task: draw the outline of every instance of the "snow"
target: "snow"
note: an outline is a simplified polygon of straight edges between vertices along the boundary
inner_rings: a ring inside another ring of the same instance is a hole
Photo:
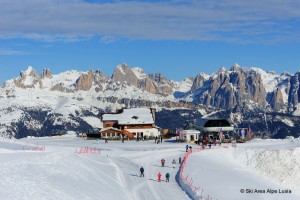
[[[125,64],[120,64],[119,66],[118,64],[116,68],[120,70],[121,73],[125,75],[126,73],[124,70],[124,66],[128,66]]]
[[[33,70],[34,70],[32,66],[28,66],[27,68],[23,73],[27,75],[28,77]]]
[[[35,78],[31,76],[27,76],[24,82],[24,83],[27,87],[27,85],[32,85],[34,80],[35,80]]]
[[[207,198],[209,196],[215,199],[278,199],[284,199],[295,200],[300,198],[300,191],[299,187],[300,181],[300,176],[299,172],[300,166],[300,143],[296,141],[286,140],[258,140],[244,144],[237,144],[237,148],[233,148],[227,144],[223,144],[223,146],[192,153],[187,162],[186,171],[183,176],[193,177],[193,186],[202,187],[197,193],[200,197],[203,190],[203,197]],[[278,193],[287,190],[291,190],[292,193]],[[255,189],[260,190],[265,193],[256,193]],[[267,190],[270,189],[277,192],[272,194]],[[244,193],[240,192],[243,188]]]
[[[263,175],[263,174],[272,179],[282,184],[283,188],[300,189],[296,186],[300,185],[300,144],[294,143],[288,140],[279,140],[275,141],[270,140],[268,141],[256,141],[249,143],[245,145],[236,152],[237,159],[241,164],[242,166],[251,168]],[[256,145],[260,144],[261,146]]]
[[[154,122],[151,111],[149,108],[133,108],[129,109],[124,109],[122,113],[116,114],[104,114],[102,117],[104,122],[105,121],[118,121],[119,124],[154,124]]]
[[[147,76],[143,70],[143,69],[139,67],[134,67],[136,68],[132,68],[132,70],[138,79],[145,79]]]
[[[174,81],[173,84],[175,85],[176,91],[182,92],[186,92],[190,91],[193,84],[193,79],[189,78],[187,78],[182,81],[178,82]]]
[[[209,195],[213,199],[266,199],[280,199],[295,200],[300,198],[299,186],[300,182],[299,172],[300,162],[300,139],[270,140],[256,140],[243,144],[238,144],[236,149],[227,144],[223,144],[220,148],[209,149],[198,151],[198,145],[193,145],[194,152],[187,159],[183,175],[194,179],[191,185],[201,188],[193,195],[188,186],[183,185],[183,181],[176,176],[181,168],[177,163],[173,169],[171,162],[175,158],[178,164],[178,157],[184,158],[185,150],[185,143],[164,142],[156,145],[153,140],[136,142],[137,141],[109,141],[106,145],[103,140],[84,140],[80,137],[70,136],[59,136],[61,137],[27,138],[19,140],[0,138],[0,192],[0,199],[6,200],[11,199],[40,199],[44,200],[61,199],[69,200],[84,199],[115,199],[126,200],[153,199],[158,200],[171,199],[175,200],[198,199],[202,190],[204,198]],[[241,189],[254,189],[265,190],[264,194],[254,193],[240,193]],[[269,188],[276,191],[290,189],[292,194],[275,193],[271,194],[266,192]],[[142,165],[145,170],[145,177],[139,177],[139,169]],[[168,171],[171,175],[170,182],[165,182],[164,176]],[[166,161],[166,167],[160,167],[160,161],[163,157]],[[157,182],[157,173],[162,172],[162,182]],[[44,147],[44,150],[36,151],[37,147]]]
[[[295,116],[300,116],[300,104],[299,102],[296,106],[296,110],[291,114]]]
[[[278,80],[276,78],[280,76],[273,73],[270,73],[266,72],[263,70],[259,68],[251,67],[251,69],[261,75],[261,76],[266,92],[273,92],[275,89],[278,83]]]
[[[103,125],[100,119],[96,117],[80,117],[94,128],[102,128],[103,126]]]
[[[70,70],[56,75],[52,75],[52,77],[50,78],[45,78],[42,80],[44,88],[48,88],[49,90],[54,86],[61,83],[63,84],[63,86],[68,88],[71,87],[82,74],[86,74],[83,72],[74,70]]]
[[[281,120],[283,121],[281,122],[283,122],[289,126],[292,127],[294,127],[294,122],[292,120],[285,118]]]

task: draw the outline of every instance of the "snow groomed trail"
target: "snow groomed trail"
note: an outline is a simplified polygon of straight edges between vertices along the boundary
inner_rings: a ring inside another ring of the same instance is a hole
[[[175,180],[175,175],[179,168],[179,164],[176,164],[174,169],[172,166],[172,160],[176,159],[178,163],[178,158],[183,155],[182,148],[175,147],[173,144],[167,145],[151,144],[155,142],[139,142],[139,144],[135,144],[132,148],[141,148],[140,152],[132,151],[125,151],[119,152],[120,156],[114,157],[112,159],[120,170],[124,186],[128,189],[128,195],[132,200],[151,199],[163,200],[166,199],[174,199],[174,194],[176,194],[176,199],[189,199],[185,192],[180,188]],[[145,170],[145,177],[140,177],[140,174],[139,170],[142,165]],[[168,171],[171,175],[170,182],[165,182],[165,175]],[[159,172],[162,174],[162,181],[158,183],[157,176]],[[163,158],[167,161],[164,167],[161,166],[161,159]]]
[[[238,145],[238,148],[215,148],[197,152],[198,145],[192,145],[195,152],[189,155],[186,161],[182,175],[183,178],[188,176],[187,180],[182,180],[195,187],[200,188],[195,195],[191,194],[192,190],[181,184],[179,179],[175,180],[176,174],[180,173],[179,157],[183,158],[186,153],[184,143],[178,143],[164,142],[156,145],[153,141],[124,141],[109,141],[106,145],[103,141],[85,140],[81,138],[63,136],[65,137],[39,138],[26,138],[16,141],[0,138],[0,199],[7,200],[14,199],[31,200],[55,200],[59,199],[70,200],[101,199],[138,200],[161,200],[170,199],[174,200],[201,199],[199,194],[203,193],[203,199],[224,200],[241,200],[254,199],[263,200],[276,199],[296,200],[300,199],[295,186],[299,180],[297,172],[300,166],[298,147],[300,143],[284,143],[276,141],[245,144]],[[273,158],[273,162],[285,166],[289,165],[289,172],[295,179],[289,178],[287,173],[282,176],[284,169],[273,168],[272,164],[268,165],[255,157],[273,155],[280,155],[269,159],[268,164]],[[291,194],[246,193],[246,189],[270,190],[287,189],[293,190]],[[282,150],[286,151],[282,156],[271,146],[272,142]],[[145,170],[145,177],[140,177],[139,169],[142,165]],[[165,182],[165,175],[168,171],[171,175],[170,182]],[[277,161],[288,154],[290,158],[286,164],[284,160]],[[157,182],[157,175],[160,171],[162,175],[162,182]],[[163,168],[160,161],[163,157],[167,162]],[[174,158],[176,161],[175,168],[171,165]],[[274,152],[261,153],[267,149]],[[269,176],[277,176],[276,180]],[[265,169],[271,169],[266,173]],[[254,150],[259,147],[259,151]]]

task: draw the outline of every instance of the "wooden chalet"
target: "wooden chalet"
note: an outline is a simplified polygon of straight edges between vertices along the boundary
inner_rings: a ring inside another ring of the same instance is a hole
[[[102,138],[118,138],[122,137],[129,138],[135,138],[154,137],[159,136],[159,128],[155,124],[155,109],[147,108],[132,108],[128,109],[124,109],[119,113],[102,114],[101,120],[103,123],[103,127],[100,132]]]

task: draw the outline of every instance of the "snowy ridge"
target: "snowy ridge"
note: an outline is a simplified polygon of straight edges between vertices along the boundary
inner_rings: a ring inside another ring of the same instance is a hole
[[[185,92],[186,92],[190,91],[193,84],[193,80],[191,78],[188,78],[184,79],[185,80],[179,82],[175,81],[172,81],[175,86],[176,91]]]
[[[96,129],[99,123],[94,123],[99,117],[99,113],[104,111],[111,112],[115,111],[119,106],[134,107],[154,107],[158,109],[165,108],[173,110],[178,109],[192,109],[199,105],[202,113],[208,113],[212,112],[216,105],[208,105],[213,101],[208,101],[206,105],[198,103],[198,99],[206,95],[209,98],[215,98],[205,90],[211,86],[211,80],[219,76],[226,76],[230,73],[236,73],[231,71],[226,71],[224,67],[218,71],[222,74],[215,73],[208,75],[200,73],[198,83],[200,87],[202,83],[204,88],[197,88],[192,93],[191,89],[196,82],[194,78],[187,78],[180,82],[169,80],[164,77],[160,74],[148,75],[139,67],[131,68],[124,64],[117,66],[118,72],[125,75],[118,77],[124,81],[118,81],[117,75],[114,79],[103,76],[101,72],[93,71],[86,72],[73,70],[68,71],[55,75],[39,77],[32,67],[28,67],[26,71],[20,77],[6,81],[0,89],[0,97],[1,101],[0,110],[0,118],[3,119],[1,130],[6,130],[8,125],[14,131],[16,124],[21,128],[22,124],[29,125],[25,127],[40,127],[47,120],[47,124],[62,125],[69,124],[69,128],[76,126],[91,126]],[[268,73],[258,68],[252,68],[253,72],[262,74],[262,79],[265,85],[270,86],[268,90],[271,99],[272,92],[279,90],[283,100],[282,107],[278,108],[278,112],[287,112],[288,108],[288,98],[292,99],[289,95],[286,79],[290,76],[286,73],[279,76],[272,73]],[[300,115],[300,106],[295,103],[292,111],[295,116]],[[297,126],[295,121],[288,120],[282,121],[289,126]],[[249,110],[254,110],[256,106],[256,102],[251,100],[251,105],[247,104]],[[38,123],[35,126],[25,123],[26,120],[31,120]],[[84,117],[95,117],[92,121]],[[227,86],[232,88],[232,84]],[[295,96],[297,91],[295,86]],[[42,112],[42,117],[38,116]],[[35,121],[31,116],[35,116]]]
[[[240,148],[235,152],[235,156],[238,161],[242,166],[249,167],[270,178],[276,181],[281,183],[285,188],[299,189],[300,181],[300,138],[295,139],[291,138],[292,139],[280,140],[258,140],[251,143],[245,145],[245,147]]]
[[[187,176],[188,184],[199,187],[198,193],[198,198],[192,198],[197,199],[202,196],[205,199],[236,199],[245,199],[245,195],[249,199],[260,199],[265,200],[274,199],[278,200],[283,199],[295,200],[299,199],[300,194],[299,185],[300,177],[299,173],[300,163],[300,142],[294,139],[287,139],[285,140],[254,140],[251,142],[243,144],[237,144],[237,148],[233,148],[230,144],[222,144],[222,146],[213,146],[204,150],[197,151],[197,147],[193,145],[194,152],[190,155],[185,169],[187,172],[183,174],[183,178]],[[261,192],[254,192],[254,189],[261,190]]]
[[[73,70],[71,70],[69,71],[63,72],[59,74],[51,76],[53,77],[51,78],[46,78],[41,81],[43,81],[43,85],[45,89],[49,89],[49,90],[54,86],[61,83],[66,87],[71,88],[69,89],[74,89],[74,84],[80,75],[85,74],[87,73],[85,72]]]
[[[147,77],[147,73],[146,75],[143,69],[139,67],[134,67],[136,68],[132,68],[132,70],[138,79],[143,79]]]

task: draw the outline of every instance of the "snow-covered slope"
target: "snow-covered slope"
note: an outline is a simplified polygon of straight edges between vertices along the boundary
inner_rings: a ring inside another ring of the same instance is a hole
[[[73,136],[61,136],[63,137],[27,138],[20,140],[10,140],[0,137],[0,167],[2,171],[0,175],[0,200],[21,199],[25,200],[38,199],[46,200],[63,199],[67,200],[96,199],[109,199],[132,200],[149,199],[166,200],[170,199],[177,200],[198,199],[203,200],[208,198],[212,199],[239,200],[244,199],[271,200],[296,200],[300,199],[299,182],[299,151],[300,146],[299,139],[289,140],[259,140],[244,144],[238,144],[235,149],[225,143],[219,148],[215,148],[198,151],[198,145],[192,145],[194,152],[186,159],[183,176],[190,186],[182,187],[178,182],[178,176],[180,168],[178,161],[185,156],[185,143],[174,143],[170,141],[157,144],[153,141],[124,141],[110,141],[106,145],[104,141],[86,140]],[[145,177],[140,177],[139,169],[142,165],[145,170]],[[163,157],[166,161],[165,167],[161,167],[160,161]],[[162,175],[161,182],[156,181],[159,171]],[[166,182],[165,174],[170,173],[170,182]],[[278,193],[288,190],[292,193]],[[195,191],[196,195],[191,194],[190,191]],[[171,163],[174,158],[177,164]],[[283,158],[284,154],[289,158]],[[258,189],[262,192],[254,192]],[[267,190],[276,191],[272,193]]]
[[[222,147],[214,146],[210,149],[198,151],[196,147],[194,152],[189,156],[184,172],[183,177],[188,176],[188,182],[192,179],[192,186],[197,188],[200,187],[196,194],[198,197],[202,195],[206,200],[209,197],[215,199],[228,199],[232,200],[245,199],[279,200],[283,199],[292,200],[296,200],[300,198],[300,191],[299,187],[300,181],[299,171],[300,167],[300,138],[291,140],[255,140],[251,142],[243,144],[237,144],[237,148],[233,148],[230,144],[222,144]]]

